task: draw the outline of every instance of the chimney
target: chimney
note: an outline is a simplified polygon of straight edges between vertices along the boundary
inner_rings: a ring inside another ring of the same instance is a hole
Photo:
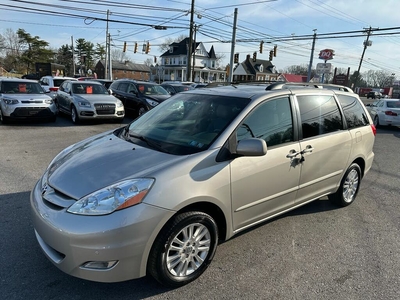
[[[246,60],[249,61],[250,61],[250,55],[249,53],[246,57]]]

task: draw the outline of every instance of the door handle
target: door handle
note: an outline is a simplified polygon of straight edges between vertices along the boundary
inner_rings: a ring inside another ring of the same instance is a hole
[[[292,159],[296,157],[296,156],[301,154],[301,152],[297,152],[297,151],[293,149],[291,150],[290,150],[289,154],[286,155],[286,158],[288,158]]]
[[[311,153],[314,149],[311,145],[307,145],[305,149],[304,149],[300,152],[302,155],[306,153]]]

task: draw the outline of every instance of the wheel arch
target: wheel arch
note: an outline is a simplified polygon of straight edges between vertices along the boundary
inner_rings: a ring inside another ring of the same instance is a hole
[[[352,164],[354,163],[358,164],[361,170],[361,175],[362,179],[364,177],[365,165],[365,160],[363,158],[359,157],[355,159],[352,163]]]
[[[145,252],[142,257],[141,268],[140,272],[142,276],[147,275],[147,266],[150,252],[158,236],[163,228],[172,222],[175,216],[185,212],[196,211],[205,213],[209,215],[213,218],[217,225],[218,231],[218,236],[219,240],[218,243],[226,240],[227,228],[227,220],[221,208],[217,205],[210,202],[204,201],[192,203],[182,208],[169,217],[167,221],[160,227],[158,231],[150,240]]]

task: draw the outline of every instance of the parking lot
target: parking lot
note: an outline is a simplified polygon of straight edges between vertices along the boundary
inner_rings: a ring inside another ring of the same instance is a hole
[[[54,156],[64,148],[87,137],[127,124],[132,118],[125,118],[122,124],[108,123],[86,123],[74,126],[69,118],[62,116],[54,123],[27,122],[0,126],[0,201],[2,205],[0,234],[1,242],[0,251],[1,283],[2,299],[191,299],[398,299],[400,295],[400,204],[398,200],[400,181],[399,168],[400,128],[378,129],[374,148],[375,158],[372,169],[361,184],[361,189],[354,204],[345,208],[338,209],[325,198],[256,227],[220,245],[211,266],[197,281],[178,289],[166,289],[149,277],[120,283],[105,284],[86,281],[68,276],[57,269],[42,253],[34,235],[29,208],[29,195],[32,188]]]

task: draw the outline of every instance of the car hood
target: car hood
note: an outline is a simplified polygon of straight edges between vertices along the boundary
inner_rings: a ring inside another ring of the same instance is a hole
[[[111,102],[115,103],[118,99],[115,97],[111,95],[105,94],[86,94],[84,95],[74,95],[74,97],[76,101],[83,100],[90,102],[102,103]]]
[[[70,149],[65,150],[58,155],[51,164],[47,172],[47,183],[56,190],[75,199],[79,199],[93,192],[125,179],[149,176],[154,172],[169,165],[177,164],[176,162],[186,158],[183,156],[176,156],[169,154],[160,152],[137,145],[121,139],[109,132],[83,141],[77,144]]]
[[[34,103],[36,102],[37,103],[38,101],[42,103],[44,100],[48,100],[52,98],[49,95],[45,94],[3,94],[3,97],[12,99],[16,99],[20,101],[25,101]]]

